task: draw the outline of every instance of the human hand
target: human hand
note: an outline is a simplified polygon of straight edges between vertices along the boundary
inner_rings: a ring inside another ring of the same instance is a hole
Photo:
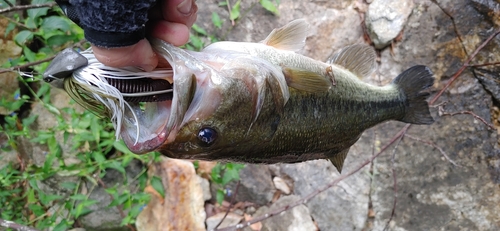
[[[150,36],[158,38],[177,46],[187,43],[189,38],[189,30],[196,20],[197,14],[197,7],[194,0],[163,0],[161,4],[153,7],[149,13],[149,20],[146,26],[146,33]],[[95,57],[102,63],[108,66],[114,67],[135,66],[142,68],[146,71],[150,71],[157,67],[158,63],[158,58],[151,47],[149,43],[146,39],[142,39],[137,43],[131,46],[114,48],[105,48],[92,45],[92,47]]]

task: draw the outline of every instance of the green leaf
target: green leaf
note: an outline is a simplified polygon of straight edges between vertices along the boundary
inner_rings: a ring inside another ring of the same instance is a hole
[[[41,98],[43,94],[44,95],[50,90],[51,86],[48,84],[41,84],[40,88],[37,92],[37,94],[36,92],[37,97]]]
[[[35,21],[38,17],[46,15],[49,8],[47,7],[42,7],[44,8],[39,8],[29,9],[27,10],[28,16],[29,17],[34,19]],[[52,2],[49,0],[34,0],[30,3],[33,4],[41,4],[49,2]]]
[[[231,20],[235,20],[239,18],[240,16],[240,6],[241,0],[238,0],[232,8],[230,12],[230,18]]]
[[[35,53],[32,51],[26,46],[24,46],[23,49],[23,53],[25,57],[26,57],[29,62],[33,62],[36,61],[36,53]]]
[[[102,128],[99,123],[96,122],[98,121],[94,121],[94,123],[91,123],[90,127],[92,134],[94,137],[96,142],[99,143],[100,141],[100,132],[102,129]]]
[[[93,152],[92,155],[95,161],[99,164],[103,164],[106,160],[106,159],[102,153],[98,152]]]
[[[78,185],[74,182],[63,182],[59,185],[62,187],[70,190],[74,190],[77,186]]]
[[[71,229],[70,225],[66,219],[64,219],[60,221],[53,229],[53,231],[65,231],[69,229],[70,227]]]
[[[80,201],[87,200],[87,196],[83,194],[74,194],[76,195],[71,195],[70,198],[71,199],[78,201]]]
[[[44,18],[42,24],[40,28],[46,31],[57,30],[65,31],[69,31],[70,29],[70,25],[66,18],[64,18],[60,16],[49,16],[51,17]]]
[[[50,195],[42,193],[39,193],[39,198],[41,203],[46,206],[49,206],[52,201],[61,199],[64,196],[56,195]]]
[[[117,149],[119,151],[125,154],[133,155],[133,154],[127,147],[124,143],[123,140],[118,140],[120,141],[116,141],[113,143],[113,147]]]
[[[127,167],[134,158],[134,156],[132,155],[125,155],[123,158],[122,163],[121,161],[121,166],[123,167]]]
[[[103,167],[106,168],[111,168],[116,170],[125,175],[126,173],[124,167],[122,167],[121,163],[117,161],[113,160],[112,161],[104,164]]]
[[[8,36],[10,33],[11,32],[15,29],[16,25],[14,23],[10,22],[9,23],[6,28],[5,31],[4,37],[8,37]]]
[[[200,27],[196,24],[193,24],[192,29],[196,32],[198,33],[206,36],[207,34],[206,30]]]
[[[24,24],[25,24],[27,28],[32,29],[37,29],[38,25],[36,23],[34,18],[29,17],[26,19]]]
[[[261,6],[267,10],[268,11],[276,15],[279,15],[279,12],[277,7],[272,1],[268,0],[260,0],[260,2]]]
[[[14,38],[14,40],[18,45],[23,46],[26,42],[26,41],[34,39],[33,38],[33,33],[31,31],[27,30],[22,30],[24,31],[20,31]]]
[[[162,181],[159,177],[155,176],[154,175],[151,179],[151,185],[163,198],[165,197],[165,193],[164,188],[162,182]]]
[[[224,199],[224,197],[225,195],[223,190],[221,189],[217,189],[216,195],[216,199],[217,203],[221,205]]]
[[[47,40],[47,45],[51,47],[56,46],[61,46],[69,42],[74,40],[72,36],[64,35],[52,35],[54,36],[50,36]]]
[[[221,184],[222,182],[221,171],[222,165],[219,163],[218,163],[212,168],[211,177],[212,181],[215,183]]]
[[[215,27],[219,29],[222,27],[222,21],[220,17],[217,12],[212,12],[212,22]]]

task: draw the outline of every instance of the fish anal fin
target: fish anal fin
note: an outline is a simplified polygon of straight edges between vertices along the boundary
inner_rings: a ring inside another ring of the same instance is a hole
[[[332,64],[336,64],[343,67],[353,73],[359,77],[367,77],[375,71],[376,67],[376,54],[374,50],[371,46],[364,44],[355,44],[346,47],[338,51],[328,58],[327,63]]]
[[[313,72],[307,70],[284,67],[282,69],[288,86],[294,88],[298,90],[309,92],[326,92],[332,87],[332,83],[330,79],[323,75]]]
[[[327,154],[328,157],[332,163],[337,169],[339,172],[340,173],[341,173],[343,166],[345,160],[349,151],[349,148],[348,148],[336,153]]]
[[[302,49],[305,44],[306,39],[308,30],[308,23],[303,19],[298,19],[293,21],[280,28],[275,29],[261,42],[267,45],[278,49],[296,51]]]

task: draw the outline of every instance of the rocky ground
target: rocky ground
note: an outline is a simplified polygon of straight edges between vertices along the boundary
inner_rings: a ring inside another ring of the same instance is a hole
[[[430,110],[436,122],[430,126],[411,126],[406,136],[371,163],[333,187],[292,209],[244,228],[246,230],[390,230],[500,230],[500,153],[498,136],[500,88],[499,68],[492,65],[467,69],[437,101]],[[212,12],[217,12],[223,20],[229,18],[227,8],[214,0],[198,0],[199,14],[197,24],[211,34],[226,40],[255,42],[264,39],[271,30],[297,18],[304,18],[311,26],[305,49],[301,51],[304,55],[323,61],[336,50],[353,43],[371,43],[380,55],[378,72],[364,81],[385,85],[405,69],[417,64],[427,65],[435,73],[436,81],[431,99],[443,87],[479,45],[500,26],[500,2],[493,0],[372,0],[304,1],[280,0],[278,16],[271,14],[253,1],[243,1],[240,6],[244,16],[232,27],[230,20],[225,20],[221,29],[214,28],[211,18]],[[341,176],[329,161],[317,160],[296,164],[248,165],[243,169],[233,208],[220,227],[228,226],[270,213],[295,202]],[[167,198],[158,197],[151,188],[153,199],[140,216],[137,223],[138,230],[211,230],[224,216],[224,207],[213,205],[214,186],[194,171],[191,165],[183,161],[166,159],[150,168],[150,173],[162,176]],[[406,124],[398,122],[387,122],[365,132],[359,141],[352,147],[344,165],[343,174],[354,170],[390,141]],[[116,211],[104,208],[109,198],[101,195],[97,189],[93,197],[103,201],[83,221],[88,230],[118,230],[117,226],[109,227],[103,224],[121,223]],[[500,61],[500,35],[482,49],[471,63],[478,64]],[[133,166],[128,169],[132,176],[139,171]],[[117,176],[108,176],[110,181],[116,181]],[[489,124],[497,124],[495,129],[489,128]],[[208,170],[212,164],[202,163]],[[228,188],[235,191],[236,183]]]

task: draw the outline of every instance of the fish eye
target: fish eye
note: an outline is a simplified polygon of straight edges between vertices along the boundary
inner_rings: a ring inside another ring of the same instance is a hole
[[[209,146],[213,144],[217,138],[217,132],[213,129],[209,127],[205,127],[201,129],[200,129],[197,136],[203,146]]]

